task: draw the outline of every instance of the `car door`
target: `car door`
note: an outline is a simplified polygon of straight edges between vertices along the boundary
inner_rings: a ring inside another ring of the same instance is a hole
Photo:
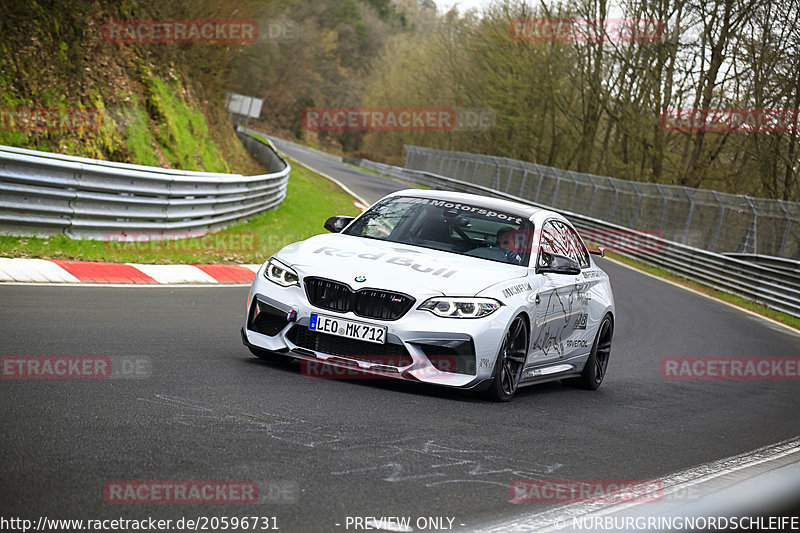
[[[538,281],[538,289],[535,294],[534,320],[528,360],[528,365],[534,366],[567,359],[580,350],[581,341],[574,346],[576,338],[580,337],[579,328],[585,327],[586,311],[586,303],[579,298],[583,295],[577,291],[582,276],[550,273],[536,274]],[[557,254],[575,258],[574,243],[566,225],[558,219],[552,218],[545,221],[541,229],[539,244],[536,250],[536,266],[543,266],[547,254]]]
[[[600,280],[587,274],[592,265],[588,251],[582,239],[575,229],[565,221],[557,220],[553,222],[558,226],[565,236],[567,251],[566,255],[578,263],[582,270],[581,274],[574,278],[574,289],[568,296],[568,306],[573,317],[569,330],[570,334],[567,340],[565,348],[569,353],[569,357],[584,355],[590,351],[592,346],[594,329],[592,325],[599,321],[598,312],[592,312],[598,303],[593,297],[593,288]]]

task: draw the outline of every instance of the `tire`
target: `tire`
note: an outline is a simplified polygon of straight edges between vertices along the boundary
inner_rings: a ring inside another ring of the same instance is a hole
[[[613,321],[610,314],[607,314],[601,322],[589,356],[580,377],[563,380],[564,384],[573,387],[589,390],[595,390],[599,388],[606,374],[611,348],[613,333]]]
[[[527,354],[529,339],[528,327],[521,314],[512,321],[503,339],[495,364],[494,379],[487,392],[488,397],[492,400],[500,402],[506,402],[512,399],[517,389]]]

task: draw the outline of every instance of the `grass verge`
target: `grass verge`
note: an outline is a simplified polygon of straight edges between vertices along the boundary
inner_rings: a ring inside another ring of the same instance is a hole
[[[611,259],[660,278],[677,284],[749,311],[794,328],[800,331],[800,318],[772,309],[764,305],[752,302],[740,297],[702,284],[672,273],[660,267],[654,267],[642,262],[606,250],[606,256]]]
[[[352,197],[329,180],[290,160],[292,167],[286,198],[279,207],[217,232],[203,236],[167,241],[143,240],[136,242],[123,242],[112,232],[107,240],[71,239],[63,234],[46,237],[22,237],[0,236],[0,256],[7,257],[164,264],[247,263],[260,263],[285,245],[325,232],[323,225],[326,219],[333,215],[356,215],[361,212],[354,206]]]

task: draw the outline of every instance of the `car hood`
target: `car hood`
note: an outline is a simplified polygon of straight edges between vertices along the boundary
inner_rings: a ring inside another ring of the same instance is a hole
[[[362,287],[378,288],[416,294],[441,294],[451,296],[473,296],[487,288],[503,281],[527,276],[527,268],[488,260],[414,246],[340,234],[323,234],[289,245],[276,254],[275,258],[296,270],[301,277],[316,276],[332,279],[346,283],[356,289]],[[363,276],[367,279],[362,282],[355,281],[356,276]]]

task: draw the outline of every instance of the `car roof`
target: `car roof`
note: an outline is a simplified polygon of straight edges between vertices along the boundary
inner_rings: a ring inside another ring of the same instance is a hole
[[[449,201],[454,203],[459,202],[478,206],[490,209],[495,209],[513,215],[529,218],[538,213],[553,213],[551,211],[507,200],[472,194],[459,192],[435,190],[405,189],[406,190],[397,191],[387,196],[398,196],[420,198]]]

